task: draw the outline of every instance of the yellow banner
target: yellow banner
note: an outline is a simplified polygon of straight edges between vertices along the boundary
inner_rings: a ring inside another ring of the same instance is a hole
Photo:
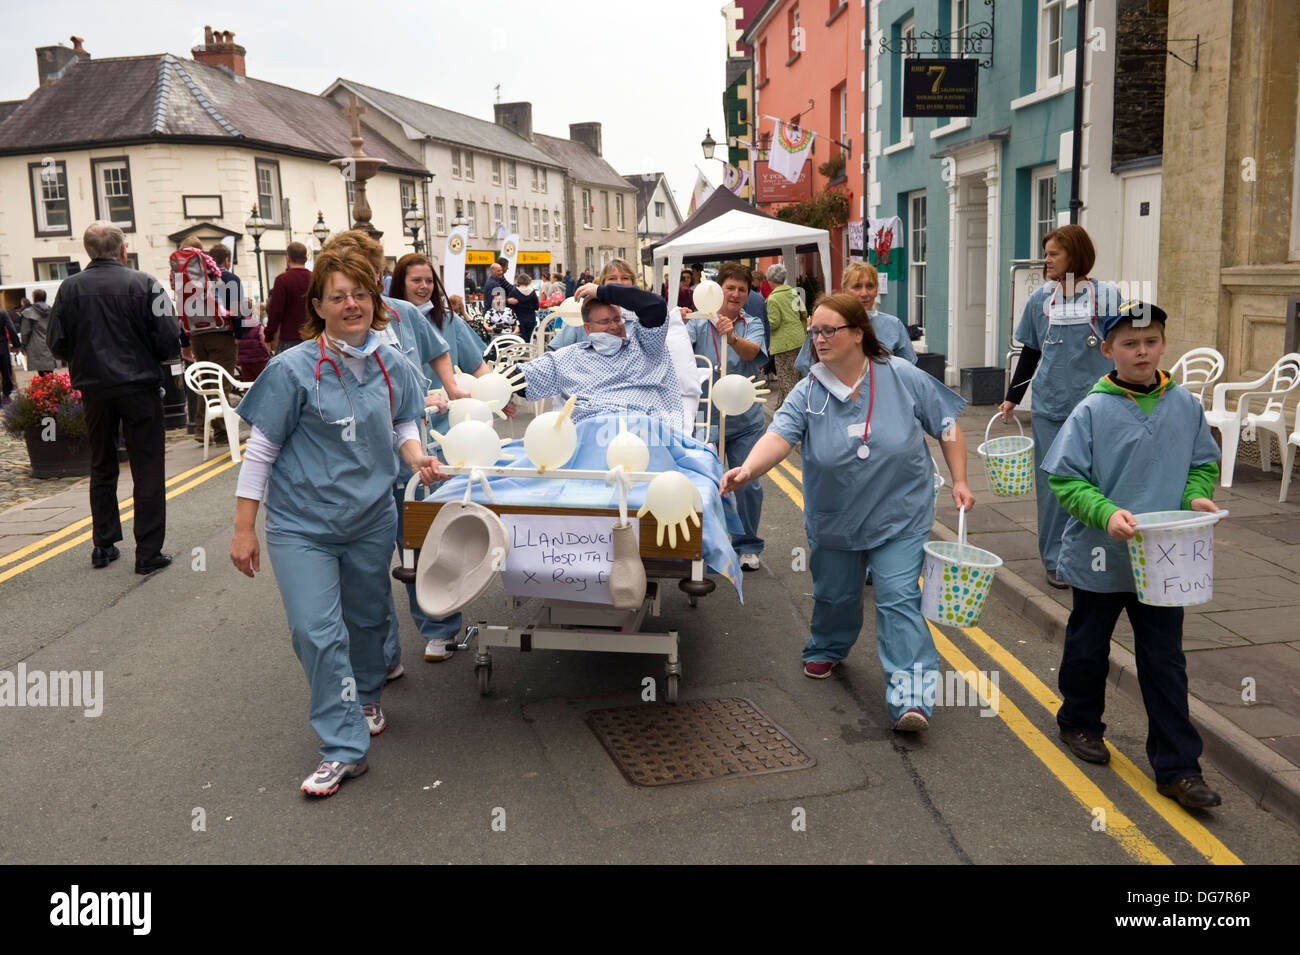
[[[497,257],[497,253],[492,251],[488,251],[466,250],[466,265],[489,265],[493,263]]]
[[[519,264],[550,264],[552,257],[549,252],[520,252],[517,260]]]

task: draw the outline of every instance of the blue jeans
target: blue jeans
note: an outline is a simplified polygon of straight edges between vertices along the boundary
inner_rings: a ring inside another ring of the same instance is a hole
[[[411,615],[423,639],[427,641],[436,640],[447,642],[458,637],[462,624],[462,614],[458,612],[446,618],[436,619],[425,614],[419,607],[414,584],[409,582],[406,587]],[[401,649],[397,615],[391,585],[388,592],[389,618],[390,622],[388,632],[384,642],[384,654],[387,668],[394,668],[401,663]],[[395,537],[399,554],[401,549],[402,533],[402,508],[405,495],[405,483],[394,486],[393,494],[397,504]]]
[[[297,534],[267,533],[267,549],[287,616],[295,652],[305,672],[309,687],[309,721],[321,740],[321,759],[356,763],[367,755],[370,737],[360,704],[379,701],[385,678],[383,644],[388,628],[388,558],[391,553],[392,526],[386,521],[345,543],[323,543]]]
[[[1140,690],[1148,719],[1147,754],[1158,784],[1201,775],[1199,763],[1203,743],[1190,720],[1185,657],[1182,648],[1183,607],[1153,607],[1139,602],[1134,593],[1099,593],[1073,588],[1073,609],[1068,621],[1058,683],[1063,701],[1056,720],[1063,730],[1102,735],[1105,730],[1103,715],[1111,637],[1120,612],[1126,610],[1134,631],[1134,645]]]
[[[928,531],[891,540],[869,550],[847,551],[822,548],[810,540],[814,605],[809,638],[801,655],[805,662],[836,662],[846,657],[858,638],[863,622],[863,577],[869,564],[872,570],[876,613],[877,650],[887,681],[886,703],[891,723],[913,707],[929,715],[932,707],[925,704],[923,689],[927,679],[933,687],[938,678],[938,654],[920,608],[921,595],[919,581]]]
[[[1048,484],[1048,475],[1041,467],[1041,463],[1065,422],[1049,419],[1035,413],[1031,418],[1031,431],[1034,443],[1035,489],[1037,513],[1038,544],[1041,558],[1047,571],[1055,573],[1061,548],[1062,536],[1069,518]]]
[[[761,554],[764,547],[764,539],[757,535],[762,513],[763,492],[761,481],[755,478],[733,494],[744,533],[731,536],[732,545],[738,556],[746,554]],[[740,466],[764,432],[761,428],[734,435],[726,434],[726,446],[727,468]]]

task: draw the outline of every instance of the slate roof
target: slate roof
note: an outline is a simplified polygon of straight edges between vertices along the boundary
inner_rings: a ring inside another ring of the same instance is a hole
[[[7,101],[0,102],[0,123],[2,123],[24,102],[21,100]]]
[[[337,86],[348,89],[398,120],[428,136],[455,145],[498,154],[531,163],[543,164],[552,167],[560,165],[552,157],[509,129],[497,124],[343,78],[339,78],[326,90],[327,94]]]
[[[568,169],[571,178],[580,182],[607,186],[626,191],[634,188],[603,159],[580,142],[534,133],[536,144],[557,162]]]
[[[637,189],[637,210],[638,218],[643,217],[656,190],[658,183],[665,178],[664,173],[660,172],[640,174],[630,174],[624,177],[626,181]],[[665,192],[678,221],[682,219],[671,191],[665,182]]]
[[[341,105],[330,99],[167,54],[133,57],[94,59],[79,62],[58,81],[38,89],[0,124],[0,155],[155,141],[214,142],[262,146],[277,152],[327,159],[351,154],[350,122]],[[419,162],[367,126],[362,120],[365,154],[386,161],[385,171],[429,174]]]

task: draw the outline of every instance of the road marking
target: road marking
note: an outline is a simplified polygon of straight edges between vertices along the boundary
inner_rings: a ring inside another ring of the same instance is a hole
[[[0,574],[0,584],[76,546],[92,539],[93,531],[87,531],[60,544],[7,570]],[[228,461],[187,482],[176,487],[165,495],[165,500],[170,500],[204,483],[210,479],[236,466],[236,462]],[[86,518],[67,528],[50,536],[46,541],[57,538],[79,527],[83,527],[91,522],[91,518]],[[208,465],[204,465],[176,476],[167,483],[171,484],[181,480]],[[120,521],[124,525],[133,518],[134,509],[130,508],[120,515]],[[119,506],[128,503],[124,501]]]
[[[92,523],[93,517],[86,517],[10,553],[0,557],[0,568],[31,554],[71,533],[86,527]],[[221,457],[199,465],[174,476],[165,482],[165,488],[186,479],[206,469],[218,467],[221,463]],[[129,507],[132,503],[129,497],[118,502],[119,509],[123,507]]]
[[[775,485],[782,489],[785,493],[795,504],[802,512],[804,507],[803,498],[801,492],[797,489],[781,474],[779,470],[775,468],[767,472],[767,475]]]
[[[1242,860],[1172,800],[1158,793],[1155,783],[1119,750],[1108,742],[1107,746],[1112,755],[1110,764],[1123,781],[1132,788],[1206,859],[1213,864],[1242,865]],[[962,631],[1026,689],[1035,700],[1054,717],[1062,702],[1041,680],[1012,654],[980,628],[966,628]]]
[[[1092,780],[1087,777],[1070,758],[1057,747],[999,689],[996,714],[1027,747],[1066,787],[1089,814],[1096,808],[1104,809],[1105,831],[1117,841],[1122,849],[1137,861],[1149,864],[1172,865],[1172,861],[1125,816]],[[932,624],[927,622],[938,650],[948,663],[961,673],[971,687],[978,689],[975,665]]]
[[[787,460],[782,459],[779,466],[786,471],[796,480],[801,484],[803,483],[801,470],[792,465]]]

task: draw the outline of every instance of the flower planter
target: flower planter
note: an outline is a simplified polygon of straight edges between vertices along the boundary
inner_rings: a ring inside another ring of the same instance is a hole
[[[24,433],[30,460],[32,476],[36,478],[49,478],[87,476],[91,474],[91,451],[89,442],[86,438],[70,439],[66,438],[49,441],[42,440],[42,427],[31,427]]]

